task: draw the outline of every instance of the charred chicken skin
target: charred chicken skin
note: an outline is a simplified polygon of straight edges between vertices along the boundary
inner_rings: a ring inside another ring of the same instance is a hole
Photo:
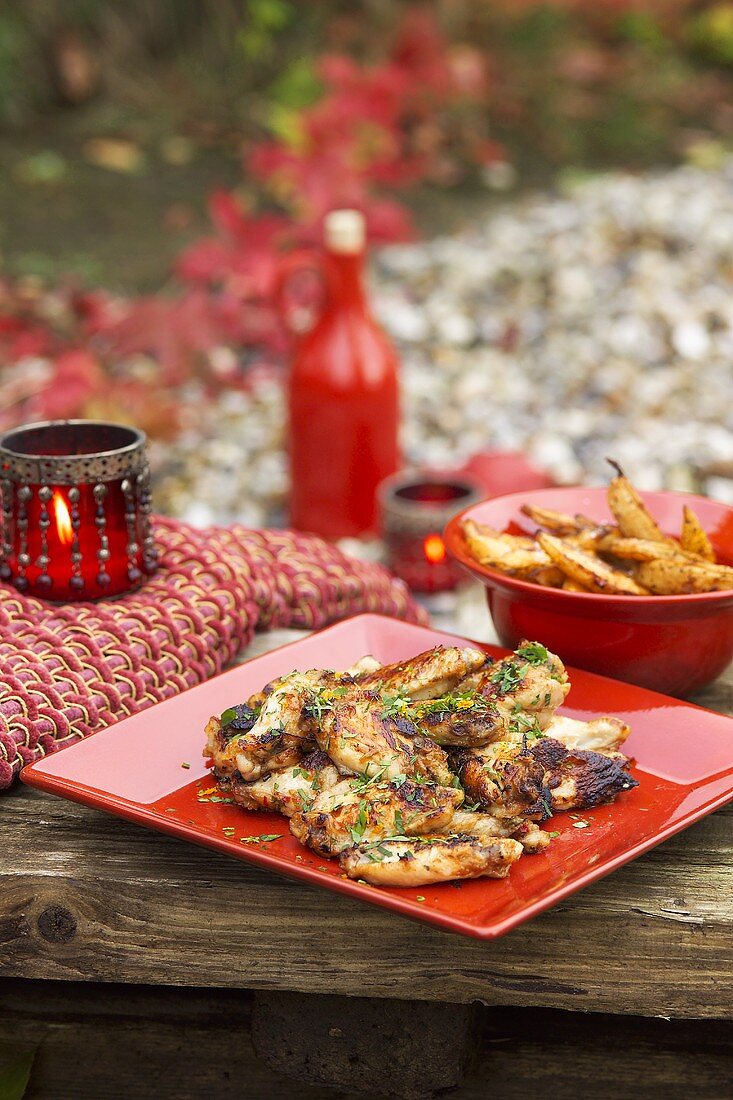
[[[361,780],[345,780],[318,795],[310,808],[294,815],[290,822],[291,832],[301,841],[323,855],[332,855],[355,845],[372,842],[388,836],[410,836],[437,831],[449,823],[464,796],[461,790],[417,783],[403,777],[402,782],[392,781],[377,784]]]
[[[543,768],[545,785],[549,792],[552,812],[589,808],[613,801],[618,793],[637,787],[639,783],[628,773],[629,761],[616,752],[611,756],[589,750],[569,749],[549,736],[534,744],[530,750],[534,759]]]
[[[522,853],[521,844],[515,840],[502,838],[489,838],[482,840],[475,836],[458,834],[445,837],[427,836],[413,840],[401,839],[387,839],[374,844],[353,846],[342,853],[338,861],[348,876],[379,886],[422,886],[437,882],[483,877],[504,878]]]
[[[520,817],[535,821],[550,816],[548,797],[544,779],[545,773],[542,764],[536,760],[527,744],[503,741],[478,749],[455,750],[452,759],[459,778],[470,800],[478,803],[482,809],[499,819]]]
[[[620,720],[609,716],[583,723],[556,713],[571,688],[562,662],[539,643],[525,641],[510,655],[494,663],[476,648],[440,647],[387,667],[366,656],[344,672],[317,670],[289,673],[207,723],[205,755],[211,757],[218,782],[242,808],[277,811],[289,818],[292,835],[324,857],[337,856],[346,875],[383,886],[411,886],[483,876],[503,878],[522,853],[543,852],[552,838],[540,825],[555,811],[597,806],[638,785],[629,772],[630,762],[619,750],[630,729]]]

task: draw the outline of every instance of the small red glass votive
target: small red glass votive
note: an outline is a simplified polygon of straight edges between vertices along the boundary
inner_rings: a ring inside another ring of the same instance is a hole
[[[407,471],[395,475],[382,482],[378,491],[383,537],[386,549],[386,564],[417,593],[434,594],[451,591],[465,578],[465,574],[447,554],[443,539],[443,530],[452,516],[464,508],[483,499],[484,495],[478,482],[461,474],[424,473]]]
[[[0,580],[13,585],[18,591],[54,601],[85,600],[113,596],[137,587],[156,569],[157,555],[150,529],[150,474],[145,451],[146,437],[140,430],[112,423],[78,420],[36,423],[7,432],[0,440],[0,489],[2,493],[2,536],[0,546]]]

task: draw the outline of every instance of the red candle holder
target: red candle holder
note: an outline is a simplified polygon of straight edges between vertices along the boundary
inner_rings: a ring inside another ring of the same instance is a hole
[[[32,424],[7,432],[0,440],[0,489],[2,493],[2,535],[0,547],[0,580],[13,584],[18,591],[55,601],[82,600],[113,596],[137,587],[156,569],[157,555],[150,531],[150,475],[145,450],[146,436],[132,427],[96,421],[70,420]]]
[[[447,554],[442,535],[448,520],[460,510],[483,499],[484,495],[478,482],[462,475],[434,473],[404,472],[384,480],[378,489],[387,564],[396,575],[404,580],[413,591],[425,594],[435,594],[452,591],[466,575]]]

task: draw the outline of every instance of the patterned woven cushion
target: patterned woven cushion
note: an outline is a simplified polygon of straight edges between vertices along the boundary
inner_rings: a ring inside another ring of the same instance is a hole
[[[161,517],[155,521],[155,537],[162,554],[159,572],[138,591],[117,599],[81,604],[50,605],[0,585],[0,790],[9,786],[22,766],[119,719],[192,686],[221,671],[251,639],[254,631],[287,627],[313,629],[363,611],[372,611],[419,622],[423,616],[403,584],[381,567],[356,561],[316,537],[288,531],[254,531],[238,526],[201,530]]]

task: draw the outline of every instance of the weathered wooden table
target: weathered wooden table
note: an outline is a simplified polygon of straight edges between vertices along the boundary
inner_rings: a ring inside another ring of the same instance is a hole
[[[457,1084],[458,1100],[600,1097],[721,1099],[733,1095],[733,806],[728,807],[496,942],[484,943],[446,934],[336,895],[310,888],[21,786],[0,799],[0,1058],[37,1046],[28,1098],[91,1100],[102,1098],[317,1098],[360,1091],[369,1095],[425,1096]],[[713,709],[733,714],[733,671],[696,700]]]

